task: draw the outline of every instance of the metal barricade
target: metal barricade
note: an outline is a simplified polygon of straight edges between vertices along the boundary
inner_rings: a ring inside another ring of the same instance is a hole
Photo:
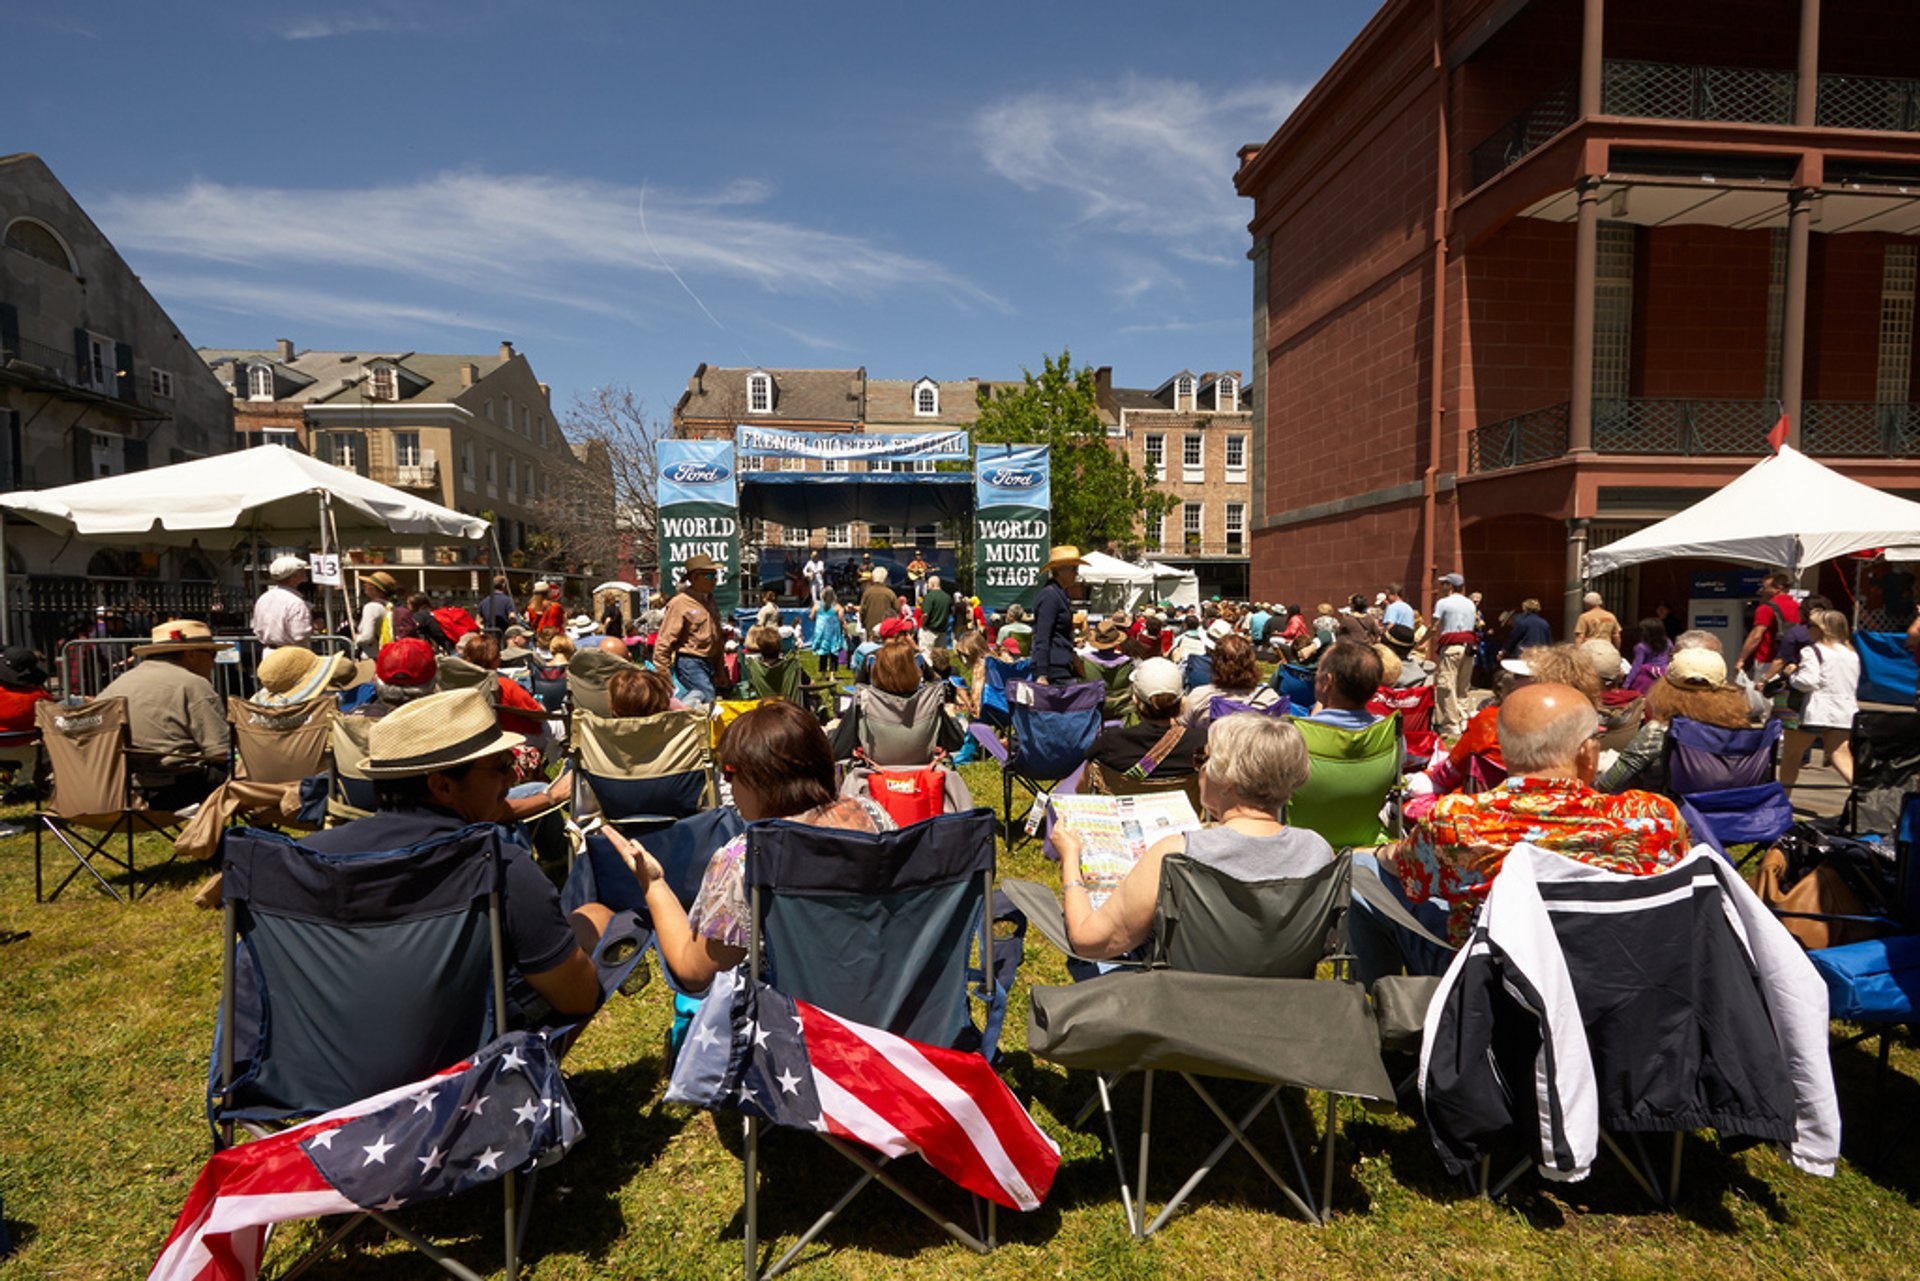
[[[146,637],[83,637],[64,642],[57,655],[54,672],[64,696],[92,698],[134,663],[133,649],[151,643]],[[250,698],[258,687],[256,675],[263,648],[257,636],[248,633],[216,635],[214,641],[233,647],[216,653],[212,683],[220,697]],[[351,637],[315,632],[305,646],[323,654],[339,653],[352,654]]]

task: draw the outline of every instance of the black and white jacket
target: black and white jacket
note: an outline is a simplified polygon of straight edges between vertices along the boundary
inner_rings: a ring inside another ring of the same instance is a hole
[[[1560,1182],[1583,1179],[1593,1163],[1599,1132],[1671,1132],[1711,1127],[1726,1137],[1778,1143],[1801,1170],[1829,1177],[1839,1153],[1840,1123],[1829,1058],[1827,990],[1800,948],[1726,861],[1702,845],[1666,873],[1642,877],[1612,873],[1523,843],[1510,852],[1466,943],[1444,976],[1426,1015],[1419,1082],[1436,1147],[1451,1172],[1463,1173],[1506,1132],[1537,1133],[1539,1172]]]

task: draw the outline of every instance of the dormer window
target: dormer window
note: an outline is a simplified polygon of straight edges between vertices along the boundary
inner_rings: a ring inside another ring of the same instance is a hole
[[[763,372],[756,371],[748,375],[747,384],[747,411],[753,414],[770,414],[773,408],[773,382],[770,376]]]
[[[914,413],[916,417],[933,417],[939,414],[939,393],[937,384],[930,379],[923,379],[914,385],[913,394]]]
[[[372,400],[385,401],[394,401],[398,399],[398,380],[396,368],[389,365],[376,365],[369,370],[368,389],[368,398]]]
[[[1238,407],[1238,399],[1237,380],[1231,376],[1222,376],[1215,382],[1215,409],[1219,412],[1236,412]]]
[[[270,366],[262,365],[251,365],[248,371],[248,398],[253,401],[271,401],[275,398],[273,374]]]
[[[1194,406],[1194,382],[1191,376],[1183,374],[1175,380],[1174,395],[1174,410],[1184,409],[1191,410]]]

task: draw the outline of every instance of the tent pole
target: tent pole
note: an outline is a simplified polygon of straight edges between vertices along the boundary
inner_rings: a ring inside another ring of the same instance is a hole
[[[355,588],[355,580],[349,577],[343,561],[341,568],[341,587],[347,608],[347,621],[350,626],[357,626],[359,615],[359,608]],[[333,514],[329,502],[327,510],[327,516],[332,544],[336,549],[341,545],[337,529],[337,519]]]
[[[328,533],[329,513],[328,495],[324,490],[318,492],[318,514],[320,551],[323,556],[327,554],[330,548]],[[334,632],[333,614],[333,597],[331,591],[322,585],[320,589],[324,594],[324,615],[326,632],[330,637]]]
[[[0,646],[8,646],[12,644],[12,624],[10,587],[7,566],[7,554],[4,513],[0,513]]]

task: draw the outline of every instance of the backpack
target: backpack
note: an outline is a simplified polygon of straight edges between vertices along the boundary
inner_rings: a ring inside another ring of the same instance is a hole
[[[456,647],[464,636],[479,630],[479,625],[471,614],[458,606],[445,606],[433,610],[432,615],[450,647]]]
[[[856,748],[854,768],[850,770],[841,790],[841,796],[865,796],[886,811],[899,828],[955,810],[948,808],[949,770],[945,767],[946,755],[942,751],[929,765],[906,767],[876,765]]]

